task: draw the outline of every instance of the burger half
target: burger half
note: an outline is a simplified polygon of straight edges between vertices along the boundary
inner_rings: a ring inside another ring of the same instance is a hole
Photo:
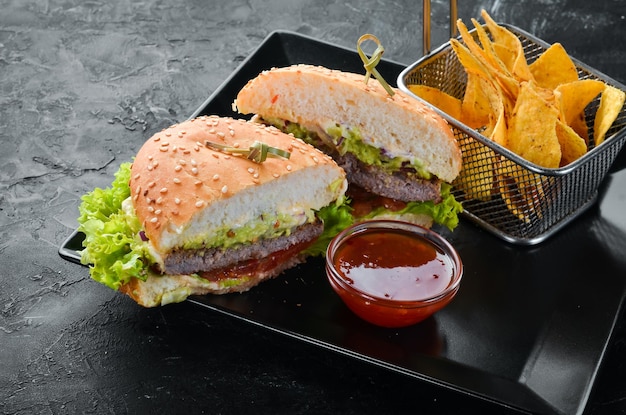
[[[234,105],[241,114],[255,114],[253,120],[271,125],[301,138],[332,156],[346,172],[350,187],[348,192],[355,215],[361,219],[391,217],[429,226],[434,222],[452,229],[458,224],[458,213],[463,209],[450,192],[452,182],[460,172],[462,164],[461,150],[450,128],[445,120],[428,107],[394,87],[392,96],[375,78],[364,82],[364,76],[310,65],[296,65],[265,71],[247,83],[237,95]]]
[[[180,123],[156,134],[145,143],[132,163],[122,164],[110,189],[97,189],[84,196],[80,207],[79,230],[86,235],[81,261],[89,265],[92,277],[103,284],[127,294],[140,304],[149,307],[181,301],[193,294],[242,292],[304,261],[308,256],[322,253],[329,239],[351,221],[351,215],[343,203],[347,184],[344,171],[328,156],[310,145],[275,128],[242,120],[207,116]]]

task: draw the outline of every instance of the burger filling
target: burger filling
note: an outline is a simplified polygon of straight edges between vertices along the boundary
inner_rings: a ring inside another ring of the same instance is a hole
[[[324,128],[305,127],[300,124],[277,118],[264,117],[256,120],[273,125],[285,132],[300,138],[330,154],[345,171],[351,187],[358,186],[373,194],[373,198],[380,198],[368,212],[366,216],[360,216],[357,212],[363,212],[364,202],[359,201],[360,208],[355,210],[355,216],[361,218],[372,218],[392,212],[399,215],[426,215],[432,217],[434,222],[453,230],[458,224],[458,215],[462,210],[462,206],[451,193],[451,186],[426,171],[419,160],[387,155],[384,150],[364,143],[357,129],[352,129],[332,122]]]
[[[188,274],[197,272],[212,271],[243,263],[251,260],[258,261],[263,258],[270,257],[274,253],[286,250],[294,246],[301,246],[300,252],[309,245],[322,234],[325,225],[319,220],[298,227],[287,235],[271,238],[260,239],[251,244],[241,244],[230,249],[225,249],[221,247],[216,247],[193,249],[174,249],[163,258],[164,272],[168,274]]]

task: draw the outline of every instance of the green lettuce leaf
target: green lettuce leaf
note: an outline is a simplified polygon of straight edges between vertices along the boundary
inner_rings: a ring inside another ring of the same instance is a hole
[[[352,214],[352,210],[347,203],[347,199],[344,199],[344,203],[338,204],[334,203],[319,210],[316,214],[324,223],[324,230],[316,242],[303,251],[306,254],[312,256],[324,256],[328,245],[334,236],[355,222]]]
[[[399,214],[425,214],[433,218],[434,222],[446,227],[451,230],[457,227],[459,222],[459,215],[463,210],[462,204],[455,199],[451,192],[451,185],[446,183],[441,183],[441,191],[442,201],[436,204],[431,201],[421,202],[410,202],[402,209],[392,213]],[[368,214],[366,218],[371,219],[379,215],[390,212],[383,207],[379,207]]]
[[[105,189],[97,188],[82,197],[82,201],[79,207],[78,230],[85,234],[81,256],[81,263],[89,265],[91,278],[115,290],[132,278],[147,279],[146,264],[152,262],[147,243],[142,240],[139,234],[141,226],[137,218],[133,215],[127,215],[122,209],[122,202],[130,196],[129,182],[131,163],[123,163],[115,174],[115,178],[110,187]]]

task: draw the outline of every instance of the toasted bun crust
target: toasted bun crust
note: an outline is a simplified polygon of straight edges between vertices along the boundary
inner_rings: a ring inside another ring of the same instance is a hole
[[[242,120],[212,116],[204,116],[175,125],[156,134],[143,145],[133,162],[130,184],[132,204],[147,236],[156,250],[162,252],[181,246],[192,239],[211,234],[215,228],[227,226],[240,226],[267,212],[283,211],[296,207],[301,210],[320,209],[340,197],[348,186],[329,186],[339,180],[345,181],[345,174],[332,159],[313,147],[273,128]],[[290,158],[268,158],[262,163],[256,163],[240,155],[232,155],[207,147],[206,141],[247,150],[256,140],[290,152]]]
[[[365,84],[363,75],[348,73],[310,65],[295,65],[262,72],[259,76],[249,81],[239,93],[235,102],[238,111],[244,114],[254,113],[264,117],[280,118],[294,122],[314,131],[324,130],[326,126],[336,123],[360,130],[363,142],[379,148],[394,156],[417,157],[428,171],[446,182],[452,182],[461,171],[462,161],[460,148],[447,122],[430,108],[397,89],[393,97],[389,96],[377,80],[372,78]]]

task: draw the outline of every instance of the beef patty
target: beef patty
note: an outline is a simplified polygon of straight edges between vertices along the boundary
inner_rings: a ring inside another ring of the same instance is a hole
[[[339,165],[345,170],[348,181],[357,185],[374,194],[405,202],[418,201],[427,201],[431,200],[435,203],[439,203],[442,200],[440,191],[441,187],[441,181],[437,179],[428,180],[420,178],[415,175],[408,172],[401,171],[390,174],[377,166],[368,165],[358,160],[353,154],[347,153],[343,156],[333,155]]]
[[[213,248],[187,249],[175,249],[164,257],[164,273],[172,275],[181,274],[189,274],[214,270],[229,267],[247,260],[265,258],[273,253],[285,250],[296,244],[309,241],[312,243],[323,232],[323,224],[319,219],[314,222],[302,225],[293,230],[291,234],[269,239],[260,239],[255,243],[227,249]]]

